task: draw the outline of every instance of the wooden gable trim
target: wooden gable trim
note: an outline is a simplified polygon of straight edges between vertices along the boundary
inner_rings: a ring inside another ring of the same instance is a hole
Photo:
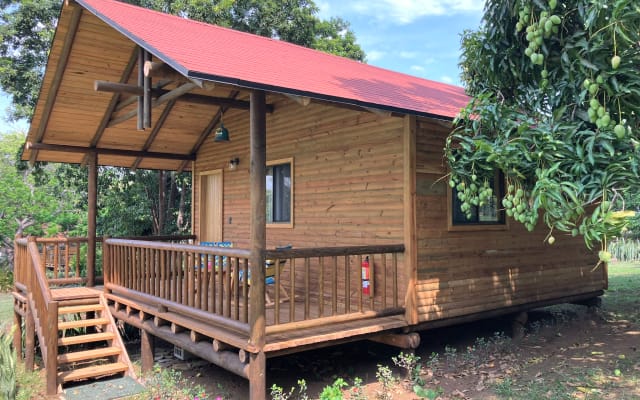
[[[38,129],[33,142],[39,143],[42,141],[56,99],[68,61],[84,8],[73,5],[72,15],[69,25],[69,29],[65,37],[63,46],[52,81]],[[30,153],[29,163],[33,164],[37,159],[38,150],[36,149]],[[70,2],[67,6],[72,6]]]

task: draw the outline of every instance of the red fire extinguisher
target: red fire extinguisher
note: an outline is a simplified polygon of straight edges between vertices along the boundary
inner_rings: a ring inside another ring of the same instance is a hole
[[[362,282],[362,292],[365,296],[370,294],[370,269],[369,258],[367,255],[364,260],[363,259],[361,264]]]

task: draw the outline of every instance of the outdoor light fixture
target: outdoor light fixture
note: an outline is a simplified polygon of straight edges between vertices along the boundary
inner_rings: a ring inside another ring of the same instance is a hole
[[[229,162],[229,170],[232,171],[236,170],[238,165],[239,165],[239,158],[236,157],[236,158],[231,159]]]
[[[221,123],[220,127],[216,129],[214,138],[214,142],[227,142],[230,140],[229,137],[229,132],[227,128],[225,127],[223,123]]]

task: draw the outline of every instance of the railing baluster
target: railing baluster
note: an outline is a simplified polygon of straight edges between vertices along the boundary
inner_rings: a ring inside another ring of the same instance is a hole
[[[307,257],[304,258],[305,278],[304,276],[305,281],[304,302],[305,303],[304,308],[304,318],[305,320],[310,318],[310,259]]]
[[[375,254],[370,254],[369,257],[370,261],[369,265],[370,269],[369,290],[370,290],[369,295],[369,306],[370,310],[375,310],[375,289],[377,285],[375,285],[375,261]]]
[[[289,303],[290,313],[289,322],[295,322],[295,313],[296,305],[295,301],[296,287],[295,283],[296,281],[296,268],[295,258],[289,258],[288,262],[290,266],[290,276],[289,283],[290,281],[289,298]]]
[[[397,253],[393,253],[393,259],[392,257],[393,267],[393,289],[394,307],[398,307],[398,290],[397,277],[398,273],[397,260]]]
[[[350,278],[351,274],[350,263],[350,259],[348,255],[344,255],[345,281],[345,291],[344,295],[345,299],[345,303],[344,312],[345,314],[350,312],[351,304],[351,282]]]
[[[387,253],[383,253],[381,256],[382,279],[382,307],[384,310],[387,306]]]
[[[319,281],[320,285],[319,302],[319,317],[323,317],[324,315],[324,295],[325,291],[324,274],[324,266],[325,262],[324,261],[324,257],[319,257],[320,265],[320,276]]]
[[[360,275],[358,291],[358,309],[361,313],[363,310],[363,279],[362,272],[360,269]],[[357,264],[358,268],[362,268],[362,255],[358,255],[357,260]]]
[[[337,258],[335,255],[332,259],[332,315],[337,315],[338,292],[338,275],[337,262]]]

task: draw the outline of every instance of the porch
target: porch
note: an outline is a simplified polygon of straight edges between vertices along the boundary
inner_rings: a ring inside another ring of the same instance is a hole
[[[87,240],[78,238],[16,239],[16,309],[21,317],[35,316],[34,324],[41,343],[53,340],[42,352],[51,352],[57,341],[60,322],[54,308],[85,304],[98,293],[103,297],[112,317],[142,330],[142,368],[150,368],[153,363],[153,337],[158,337],[241,376],[250,379],[250,358],[262,352],[267,358],[355,340],[369,339],[385,341],[402,346],[410,346],[410,341],[392,333],[407,325],[398,280],[404,245],[392,245],[266,250],[264,258],[277,266],[272,279],[253,280],[248,249],[204,246],[193,244],[195,237],[164,237],[181,243],[150,240],[99,238],[98,269],[105,273],[95,280],[105,282],[100,291],[82,286],[86,280],[86,264],[77,254],[86,254],[82,247]],[[263,347],[251,340],[252,326],[249,319],[254,307],[260,307],[257,313],[264,316]],[[369,262],[369,291],[363,290],[361,265],[366,258]],[[45,358],[47,370],[58,371],[57,354]],[[63,383],[59,376],[53,376],[57,390]],[[27,358],[34,348],[29,349],[29,328],[27,328]],[[259,301],[250,301],[259,292]]]

